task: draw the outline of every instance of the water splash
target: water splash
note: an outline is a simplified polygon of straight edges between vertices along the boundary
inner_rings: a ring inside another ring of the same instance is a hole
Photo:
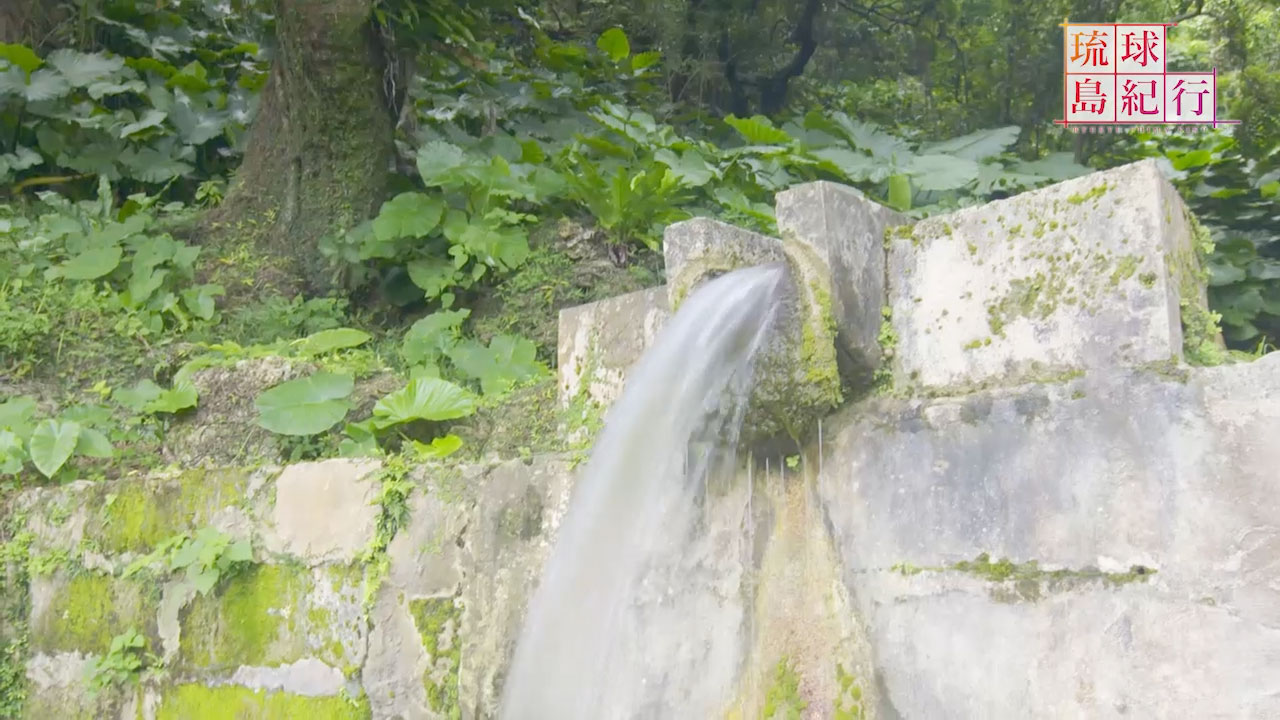
[[[510,720],[561,720],[654,717],[711,717],[731,698],[745,649],[743,630],[747,614],[741,599],[742,575],[724,571],[725,541],[707,527],[716,521],[699,512],[711,478],[733,466],[738,432],[751,386],[753,360],[772,324],[787,275],[780,265],[739,270],[712,280],[689,297],[632,371],[623,394],[612,409],[577,486],[524,625],[503,694],[500,717]],[[743,518],[738,517],[732,535],[740,537]]]

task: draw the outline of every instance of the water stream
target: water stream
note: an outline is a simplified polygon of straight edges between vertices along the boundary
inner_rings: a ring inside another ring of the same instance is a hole
[[[701,286],[683,304],[631,372],[622,396],[613,406],[575,489],[526,619],[504,687],[500,717],[510,720],[591,720],[714,716],[731,700],[748,642],[744,628],[749,615],[742,593],[742,532],[749,482],[737,510],[716,516],[705,496],[715,479],[735,470],[738,432],[752,384],[752,362],[768,335],[787,281],[782,266],[764,266],[730,272]]]

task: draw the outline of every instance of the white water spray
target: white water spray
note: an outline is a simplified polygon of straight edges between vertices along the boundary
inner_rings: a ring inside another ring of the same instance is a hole
[[[709,521],[697,508],[704,503],[708,476],[732,467],[740,424],[752,384],[752,362],[770,329],[784,286],[785,268],[772,266],[739,270],[715,279],[693,292],[632,371],[623,394],[612,409],[576,488],[524,625],[503,693],[500,717],[509,720],[596,720],[714,716],[730,698],[745,653],[740,579],[716,572],[715,561],[726,554],[704,527]]]

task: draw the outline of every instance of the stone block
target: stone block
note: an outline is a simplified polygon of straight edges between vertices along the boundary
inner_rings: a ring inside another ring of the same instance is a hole
[[[901,717],[1197,717],[1280,717],[1280,521],[1277,469],[1280,463],[1280,353],[1247,363],[1161,374],[1149,369],[1112,369],[1060,382],[990,389],[959,397],[873,401],[857,410],[847,424],[829,424],[817,492],[841,559],[844,580],[868,629],[884,694]]]
[[[1181,359],[1183,346],[1182,303],[1193,309],[1203,307],[1195,222],[1153,162],[1145,161],[1068,181],[1008,199],[925,219],[912,227],[890,232],[888,289],[897,344],[894,355],[896,381],[937,390],[968,388],[994,383],[1011,384],[1048,375],[1115,365],[1130,366]]]
[[[318,462],[300,463],[286,467],[276,480],[276,499],[273,514],[273,532],[267,536],[268,550],[292,554],[310,563],[354,560],[372,541],[380,511],[377,501],[379,489],[373,475],[380,465],[376,460],[335,458]]]
[[[181,614],[180,645],[176,666],[186,670],[207,670],[230,673],[243,666],[278,666],[313,657],[333,668],[346,668],[363,664],[367,642],[367,630],[363,604],[363,571],[358,567],[329,566],[309,569],[293,565],[252,565],[220,584],[216,593],[195,597]]]
[[[157,614],[161,593],[159,585],[134,579],[125,580],[93,572],[81,572],[74,575],[59,574],[33,578],[30,587],[30,612],[31,646],[39,652],[77,652],[102,655],[107,652],[114,637],[130,628],[134,628],[147,637],[151,651],[158,652],[160,647]]]
[[[694,288],[703,281],[734,270],[760,265],[786,262],[786,257],[781,242],[777,239],[708,218],[696,218],[671,225],[665,229],[663,247],[669,306],[674,311]]]
[[[576,399],[583,399],[604,406],[610,405],[621,393],[627,371],[647,349],[668,316],[668,290],[664,285],[562,310],[559,319],[558,360],[559,397],[566,406]]]
[[[664,249],[670,306],[675,309],[701,282],[734,270],[769,264],[786,265],[790,274],[777,311],[775,330],[756,358],[756,381],[743,423],[743,436],[747,443],[791,436],[803,437],[819,416],[839,404],[842,392],[835,351],[835,322],[831,312],[831,274],[817,253],[801,242],[786,242],[710,219],[698,218],[669,226],[664,233]]]
[[[838,326],[837,343],[843,357],[848,359],[854,369],[864,375],[878,366],[880,361],[879,335],[886,296],[885,285],[885,233],[888,228],[912,223],[908,217],[871,200],[854,188],[820,180],[797,186],[776,194],[777,223],[785,242],[797,242],[814,253],[817,267],[826,267],[831,279],[831,311]]]

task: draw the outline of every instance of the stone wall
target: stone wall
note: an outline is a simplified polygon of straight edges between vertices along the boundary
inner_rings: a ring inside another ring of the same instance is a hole
[[[1280,706],[1280,355],[1208,368],[1186,364],[1219,344],[1206,325],[1196,223],[1151,164],[1142,163],[910,225],[852,190],[826,184],[800,187],[779,197],[779,226],[829,271],[829,312],[848,402],[817,425],[799,456],[752,455],[728,486],[710,490],[707,513],[724,513],[716,527],[745,527],[747,543],[728,537],[737,573],[723,600],[743,606],[741,677],[728,717],[757,718],[765,707],[788,707],[814,718],[1278,717]],[[406,468],[393,462],[329,460],[277,468],[182,470],[150,477],[26,490],[7,508],[3,642],[26,637],[26,651],[5,660],[29,679],[25,718],[492,718],[521,618],[568,501],[578,456],[547,455]],[[563,406],[608,405],[623,391],[627,372],[666,321],[672,288],[663,287],[564,311],[561,317],[558,385]],[[135,560],[203,527],[252,543],[252,561],[202,595],[164,566],[129,574]],[[83,670],[131,627],[141,633],[158,673],[93,694]]]

